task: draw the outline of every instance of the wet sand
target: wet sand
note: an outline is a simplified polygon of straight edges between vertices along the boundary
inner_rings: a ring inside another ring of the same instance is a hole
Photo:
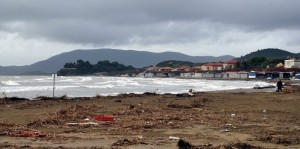
[[[253,89],[211,92],[199,92],[192,96],[185,94],[179,94],[175,95],[169,94],[159,95],[151,93],[146,93],[141,95],[131,94],[126,94],[113,97],[72,98],[64,97],[60,97],[55,99],[47,98],[41,98],[38,100],[29,100],[14,98],[4,98],[0,100],[0,148],[144,148],[178,148],[179,138],[195,147],[210,148],[220,148],[228,146],[235,147],[244,145],[253,148],[300,148],[300,90],[298,86],[287,87],[282,93],[276,93],[274,88],[258,90]],[[97,121],[94,117],[104,115],[113,118],[113,121]]]

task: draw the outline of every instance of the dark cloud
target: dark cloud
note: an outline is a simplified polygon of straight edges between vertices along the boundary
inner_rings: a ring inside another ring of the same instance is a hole
[[[38,38],[42,37],[50,40],[75,43],[112,44],[123,44],[137,37],[141,39],[140,41],[145,43],[160,42],[188,42],[207,37],[208,33],[202,29],[203,27],[214,33],[220,32],[219,26],[225,30],[236,29],[243,31],[261,31],[281,29],[299,29],[300,19],[300,13],[299,11],[300,1],[296,0],[289,0],[288,2],[284,0],[254,0],[250,1],[232,0],[193,0],[189,1],[157,0],[146,1],[138,0],[111,0],[107,1],[101,0],[88,0],[75,2],[72,0],[33,1],[35,0],[7,0],[1,2],[0,11],[1,29],[11,32],[16,32],[25,37]],[[170,23],[171,21],[173,26],[169,27]]]
[[[74,44],[90,44],[96,47],[103,47],[112,45],[117,46],[122,46],[138,44],[138,47],[155,45],[154,47],[160,47],[156,45],[174,45],[182,48],[177,50],[178,53],[183,47],[192,48],[196,47],[200,54],[204,51],[210,55],[209,52],[221,54],[232,54],[227,52],[218,52],[217,50],[228,49],[257,49],[257,46],[282,46],[284,49],[289,44],[293,46],[289,48],[299,47],[300,13],[300,0],[253,0],[249,1],[239,0],[191,0],[187,1],[181,0],[176,1],[172,0],[86,0],[82,1],[66,0],[2,0],[0,6],[0,31],[4,39],[6,33],[22,37],[17,40],[28,40],[38,42],[41,38],[44,42],[49,41],[49,46],[51,43]],[[216,51],[206,51],[207,47],[214,49]],[[0,39],[0,46],[6,43]],[[244,53],[249,53],[245,50]]]

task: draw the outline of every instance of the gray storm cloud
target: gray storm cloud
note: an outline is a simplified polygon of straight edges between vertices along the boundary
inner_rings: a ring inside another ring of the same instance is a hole
[[[60,53],[80,48],[84,49],[93,48],[113,48],[143,50],[154,52],[172,51],[179,52],[191,55],[210,55],[214,56],[227,55],[240,56],[261,48],[281,48],[293,52],[298,53],[300,44],[300,0],[229,0],[181,0],[86,0],[82,1],[66,0],[2,0],[0,6],[0,52],[7,56],[0,59],[0,65],[9,65],[14,64],[18,65],[29,64],[49,57]],[[17,61],[14,59],[22,59],[22,61]]]
[[[254,0],[250,1],[230,0],[193,0],[189,1],[159,0],[146,1],[136,0],[121,0],[123,1],[111,0],[107,1],[101,0],[90,0],[75,2],[71,0],[34,1],[32,0],[7,0],[1,2],[0,11],[0,29],[7,32],[17,32],[25,38],[44,38],[49,40],[72,43],[90,43],[98,45],[115,44],[124,44],[132,42],[139,42],[145,44],[158,43],[189,42],[206,38],[213,38],[219,33],[225,32],[229,30],[239,30],[243,32],[253,32],[286,29],[289,30],[299,30],[300,13],[299,11],[300,1],[294,0],[287,1],[281,0]]]

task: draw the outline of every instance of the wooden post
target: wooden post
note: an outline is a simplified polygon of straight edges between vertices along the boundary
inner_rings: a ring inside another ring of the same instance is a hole
[[[56,74],[55,73],[51,75],[53,75],[53,100],[55,96],[55,80]]]

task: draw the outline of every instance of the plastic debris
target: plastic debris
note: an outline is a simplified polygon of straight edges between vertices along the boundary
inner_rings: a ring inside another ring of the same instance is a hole
[[[45,132],[32,130],[14,130],[8,133],[9,136],[18,137],[36,137],[43,138],[47,136],[47,134]]]
[[[95,120],[98,121],[114,121],[114,120],[113,116],[99,115],[97,116],[95,116]]]
[[[76,126],[89,125],[98,125],[98,123],[92,122],[87,122],[85,123],[67,123],[67,125],[72,126]]]
[[[180,140],[180,138],[179,137],[169,136],[169,139],[172,140]]]

